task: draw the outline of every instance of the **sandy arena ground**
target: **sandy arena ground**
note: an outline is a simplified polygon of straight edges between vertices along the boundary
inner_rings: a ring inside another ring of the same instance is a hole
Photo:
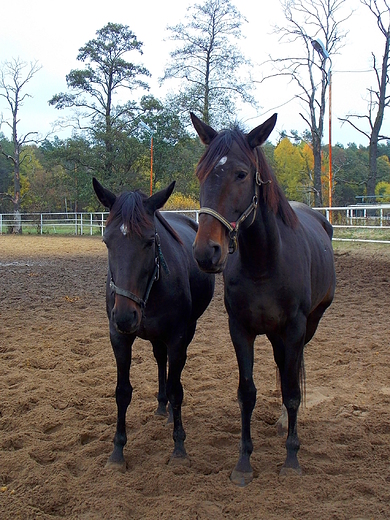
[[[167,464],[173,447],[172,427],[156,416],[157,367],[149,343],[139,340],[135,343],[131,377],[134,388],[133,399],[127,414],[128,443],[124,450],[128,469],[123,475],[104,468],[111,452],[116,420],[115,388],[117,372],[109,340],[104,297],[107,258],[105,247],[99,238],[43,236],[0,236],[0,518],[4,520],[47,520],[212,519],[317,519],[390,519],[390,321],[390,246],[335,244],[338,284],[335,300],[306,351],[307,402],[299,417],[300,460],[304,473],[302,477],[279,478],[279,471],[285,457],[284,438],[278,437],[274,425],[280,413],[280,400],[275,389],[275,371],[270,344],[263,337],[256,340],[255,377],[258,394],[252,421],[254,481],[245,488],[236,488],[228,479],[237,459],[240,433],[240,418],[237,400],[237,366],[228,331],[222,296],[222,284],[219,276],[214,300],[199,322],[182,377],[185,394],[183,420],[187,435],[186,447],[192,464],[188,467]]]

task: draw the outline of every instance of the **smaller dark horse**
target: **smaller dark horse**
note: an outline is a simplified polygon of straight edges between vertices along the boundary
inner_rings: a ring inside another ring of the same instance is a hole
[[[326,308],[331,304],[335,289],[335,275],[332,245],[332,227],[322,215],[303,204],[288,202],[267,163],[260,147],[269,136],[276,122],[276,114],[246,135],[238,129],[218,132],[191,114],[193,124],[203,143],[208,146],[197,167],[197,173],[200,183],[200,200],[201,206],[198,231],[194,245],[194,255],[200,267],[207,272],[215,273],[223,271],[225,287],[225,304],[229,318],[229,328],[239,367],[238,399],[240,404],[242,429],[239,460],[230,478],[238,485],[245,485],[254,478],[250,458],[253,448],[250,431],[251,416],[256,400],[256,388],[253,381],[254,341],[257,335],[265,334],[272,344],[275,361],[280,372],[282,396],[288,415],[287,457],[281,472],[285,474],[291,470],[301,473],[297,455],[300,445],[297,433],[297,414],[301,399],[300,378],[302,374],[304,345],[310,341]]]
[[[213,295],[214,287],[214,276],[201,271],[193,259],[192,246],[197,230],[197,224],[185,216],[173,213],[163,216],[158,210],[165,204],[172,192],[175,183],[149,197],[138,191],[127,192],[117,197],[94,178],[93,184],[96,195],[102,204],[110,210],[103,238],[108,250],[108,267],[106,293],[106,306],[109,322],[110,338],[117,365],[117,385],[116,389],[117,423],[113,450],[107,464],[121,471],[126,469],[123,449],[127,441],[125,420],[126,412],[132,397],[132,388],[129,376],[133,342],[137,336],[152,342],[154,355],[158,365],[159,386],[157,414],[165,414],[168,400],[172,407],[174,449],[171,460],[186,460],[186,451],[184,446],[185,434],[181,417],[181,408],[183,397],[181,374],[186,361],[187,348],[194,335],[197,321],[207,307]],[[166,367],[169,361],[168,378]]]

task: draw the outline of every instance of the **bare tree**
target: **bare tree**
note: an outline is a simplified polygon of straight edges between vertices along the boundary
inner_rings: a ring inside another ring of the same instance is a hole
[[[240,67],[250,65],[232,40],[241,38],[241,26],[246,20],[229,0],[205,0],[201,5],[197,4],[190,7],[186,17],[187,23],[168,27],[171,34],[170,39],[180,44],[171,54],[171,62],[167,67],[162,81],[169,79],[178,79],[182,81],[182,87],[179,93],[174,96],[175,105],[188,116],[189,110],[199,113],[205,123],[226,124],[235,111],[235,100],[239,99],[254,105],[254,99],[250,94],[251,86],[249,82],[242,81],[238,75]]]
[[[372,51],[373,69],[377,86],[368,88],[368,114],[364,115],[354,114],[350,114],[344,118],[340,118],[340,120],[348,123],[354,128],[366,137],[369,141],[369,176],[367,180],[367,195],[375,198],[375,190],[377,174],[377,162],[378,144],[380,140],[388,140],[390,137],[380,134],[384,117],[384,112],[386,107],[390,106],[390,94],[387,93],[387,88],[390,82],[389,74],[390,72],[390,62],[389,58],[390,50],[390,4],[388,0],[361,0],[361,3],[367,7],[375,17],[378,27],[384,38],[384,46],[383,55],[380,61]],[[368,130],[363,129],[364,123],[368,123]],[[359,121],[355,124],[351,119]]]
[[[5,98],[9,106],[11,113],[11,119],[3,119],[3,115],[1,115],[0,124],[4,124],[12,130],[13,155],[6,154],[0,147],[0,151],[13,165],[13,173],[14,185],[13,194],[11,198],[13,204],[14,216],[14,223],[13,232],[17,233],[21,233],[21,218],[20,214],[21,194],[20,169],[21,164],[26,158],[22,153],[23,146],[37,141],[32,136],[37,136],[39,132],[29,132],[24,135],[18,136],[19,110],[24,102],[31,95],[22,92],[26,85],[41,68],[37,62],[31,62],[29,65],[18,58],[4,63],[0,71],[0,97]]]
[[[322,205],[321,168],[321,151],[326,103],[326,91],[329,84],[328,63],[325,62],[340,49],[346,33],[341,30],[341,25],[351,15],[341,16],[341,10],[346,0],[280,0],[287,23],[282,26],[275,26],[275,32],[280,35],[280,41],[289,44],[296,54],[285,58],[270,57],[277,72],[267,77],[286,76],[298,85],[300,92],[296,96],[302,103],[305,110],[300,115],[310,128],[314,160],[313,188],[316,207]],[[317,51],[318,45],[313,45],[319,40],[324,51],[321,56]]]

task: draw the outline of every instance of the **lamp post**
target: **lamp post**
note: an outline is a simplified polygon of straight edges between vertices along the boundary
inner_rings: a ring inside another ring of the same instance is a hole
[[[148,125],[147,125],[142,121],[141,120],[140,125],[149,133],[150,137],[150,158],[151,156],[150,163],[150,196],[152,195],[153,189],[153,137],[154,133]]]
[[[333,187],[332,176],[332,137],[331,139],[332,131],[332,104],[331,99],[332,91],[331,87],[332,79],[332,62],[330,56],[320,38],[315,40],[310,40],[314,48],[322,58],[325,61],[327,58],[329,61],[328,80],[329,90],[329,189],[329,207],[332,208],[332,191]],[[333,212],[329,211],[329,221],[332,222],[332,213]]]

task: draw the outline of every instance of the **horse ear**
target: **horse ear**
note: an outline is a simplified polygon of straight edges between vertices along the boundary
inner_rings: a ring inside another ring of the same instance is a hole
[[[194,127],[203,144],[208,145],[210,144],[212,140],[216,137],[217,133],[213,128],[202,121],[197,117],[194,113],[190,112],[190,116]]]
[[[107,208],[111,209],[116,199],[116,198],[115,194],[114,194],[107,189],[103,187],[95,177],[93,177],[93,187],[99,201]]]
[[[168,187],[162,190],[157,192],[150,197],[144,202],[148,210],[153,214],[165,204],[174,190],[175,184],[176,181],[173,181]]]
[[[275,113],[266,121],[261,125],[252,130],[247,136],[247,140],[252,149],[263,144],[267,139],[275,126],[277,118],[277,114]]]

